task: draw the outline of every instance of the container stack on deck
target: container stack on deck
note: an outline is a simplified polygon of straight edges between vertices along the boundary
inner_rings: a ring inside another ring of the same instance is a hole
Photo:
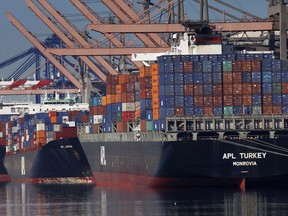
[[[227,55],[193,55],[173,56],[169,55],[159,57],[157,64],[152,64],[151,67],[142,67],[139,74],[139,79],[140,87],[128,90],[128,85],[137,85],[127,78],[127,82],[118,82],[124,75],[113,76],[109,76],[107,83],[107,95],[102,97],[93,98],[92,100],[102,101],[106,98],[110,97],[111,89],[116,88],[121,85],[121,95],[126,94],[126,97],[121,97],[122,101],[117,100],[115,105],[111,102],[107,102],[106,106],[94,104],[90,110],[106,110],[106,113],[92,111],[90,118],[90,132],[96,133],[103,132],[112,132],[107,126],[107,122],[113,129],[113,123],[117,118],[115,117],[121,113],[122,117],[122,121],[121,130],[114,130],[113,132],[124,132],[130,130],[125,125],[130,121],[136,122],[140,119],[140,126],[141,131],[161,130],[169,130],[168,125],[166,122],[167,118],[183,118],[223,116],[225,117],[246,115],[271,115],[288,114],[288,61],[282,60],[274,59],[272,54],[231,54]],[[140,118],[134,114],[137,108],[132,108],[135,103],[140,103]],[[93,129],[96,126],[106,128],[101,131]],[[140,98],[135,97],[140,89]],[[132,99],[128,101],[128,94],[131,94]],[[95,121],[95,118],[104,120]],[[128,77],[132,75],[125,75]]]
[[[20,151],[27,149],[36,148],[46,144],[47,142],[60,139],[62,137],[73,137],[77,136],[77,124],[82,124],[88,121],[88,111],[66,111],[60,112],[53,111],[49,112],[33,114],[25,114],[24,116],[18,115],[1,115],[0,134],[0,145],[7,145],[7,152]]]

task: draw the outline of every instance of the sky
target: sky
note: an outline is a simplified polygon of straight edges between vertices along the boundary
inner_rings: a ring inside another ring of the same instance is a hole
[[[24,0],[0,0],[0,62],[1,62],[33,46],[13,25],[9,23],[9,21],[5,14],[8,10],[32,33],[38,36],[40,40],[44,40],[48,35],[52,33],[40,20],[26,5]],[[222,0],[228,3],[238,7],[243,10],[247,10],[249,12],[259,16],[263,18],[267,17],[267,7],[268,3],[264,0]],[[50,0],[49,2],[59,11],[64,14],[70,14],[81,13],[67,0]],[[189,19],[199,12],[197,4],[191,0],[186,0],[187,4],[185,4],[185,10]],[[221,20],[223,15],[211,12],[210,13],[210,20],[212,16],[215,20],[217,19]],[[218,7],[226,11],[230,10],[221,6],[213,1],[215,0],[209,0],[209,3],[214,4]],[[79,25],[85,26],[88,22],[83,19]],[[155,0],[151,2],[157,2]],[[243,15],[239,15],[240,18]]]

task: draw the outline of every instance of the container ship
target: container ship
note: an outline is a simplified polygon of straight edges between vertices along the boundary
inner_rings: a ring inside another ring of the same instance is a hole
[[[57,92],[51,100],[46,96],[41,104],[25,103],[1,103],[1,110],[0,137],[2,151],[0,155],[3,159],[6,151],[3,169],[6,168],[11,181],[38,184],[94,184],[92,172],[84,152],[77,136],[77,124],[85,122],[87,118],[87,114],[88,104],[74,102],[70,98],[60,99]],[[2,163],[0,166],[2,172]]]
[[[242,188],[270,184],[275,185],[286,184],[288,177],[288,147],[287,143],[288,121],[288,61],[275,58],[272,52],[235,52],[233,46],[222,44],[220,35],[212,34],[208,27],[203,27],[197,35],[186,32],[172,47],[170,53],[152,54],[132,54],[135,60],[145,60],[147,64],[136,73],[113,75],[107,77],[106,93],[102,96],[96,96],[90,99],[89,124],[81,129],[79,137],[95,178],[96,185],[132,187],[173,187],[229,185],[236,185]]]

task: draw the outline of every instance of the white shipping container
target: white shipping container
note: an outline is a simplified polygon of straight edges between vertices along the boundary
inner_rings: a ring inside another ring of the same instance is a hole
[[[58,124],[54,124],[54,131],[58,132],[59,130],[60,132],[60,125]]]
[[[135,111],[135,103],[134,102],[130,102],[128,103],[122,103],[122,112],[129,111]]]
[[[17,133],[17,132],[19,128],[18,126],[14,126],[13,128],[12,126],[12,133]]]
[[[0,136],[2,139],[3,135],[3,132],[0,132]]]
[[[65,123],[69,125],[69,127],[75,127],[76,125],[75,121],[68,121]]]
[[[136,101],[138,102],[135,102],[135,110],[136,110],[140,108],[140,101]]]
[[[68,121],[69,121],[69,116],[63,116],[62,118],[62,122],[65,123]]]
[[[95,115],[94,114],[93,119],[94,124],[97,124],[102,123],[103,119],[103,115]]]
[[[37,124],[36,125],[36,131],[44,131],[45,129],[45,124],[43,123],[39,123]]]
[[[85,126],[85,134],[89,134],[89,126]]]

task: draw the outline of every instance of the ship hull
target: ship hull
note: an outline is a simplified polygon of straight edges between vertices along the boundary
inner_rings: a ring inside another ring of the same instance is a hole
[[[248,140],[208,140],[186,141],[171,141],[159,142],[155,141],[147,142],[140,141],[124,142],[103,142],[83,141],[82,145],[95,177],[96,185],[131,187],[179,187],[202,186],[222,186],[237,185],[241,187],[245,187],[271,184],[276,186],[280,183],[286,185],[288,181],[288,152],[286,148],[287,139],[283,138],[278,139]]]
[[[66,138],[63,139],[52,141],[41,147],[37,148],[31,148],[24,151],[15,152],[12,154],[6,156],[4,164],[8,171],[11,181],[38,184],[94,184],[93,173],[92,175],[91,169],[82,148],[78,138]]]
[[[6,167],[4,166],[5,154],[6,149],[5,146],[1,145],[0,146],[0,184],[6,183],[11,181],[11,180],[8,174]]]

